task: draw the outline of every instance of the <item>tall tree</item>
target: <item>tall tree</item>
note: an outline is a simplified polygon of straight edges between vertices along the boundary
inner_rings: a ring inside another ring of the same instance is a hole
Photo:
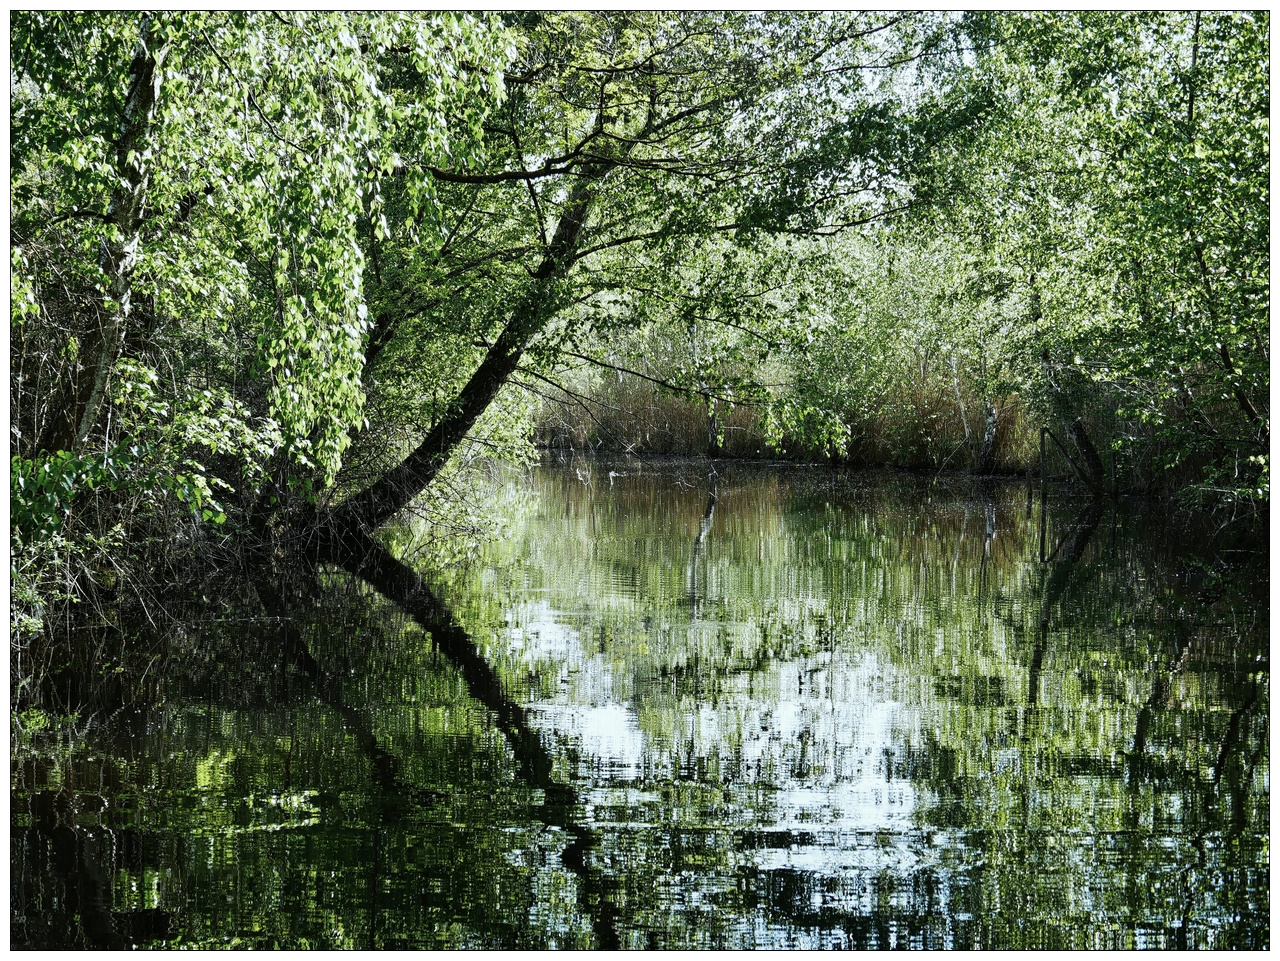
[[[430,170],[453,218],[446,241],[437,247],[395,242],[379,253],[384,278],[369,352],[375,371],[383,350],[419,353],[432,349],[438,330],[465,331],[485,347],[477,365],[449,403],[438,409],[426,437],[380,477],[336,507],[325,524],[335,533],[375,528],[396,514],[433,479],[532,349],[554,357],[556,342],[571,342],[587,328],[585,305],[627,297],[627,275],[616,266],[632,257],[693,256],[698,244],[720,236],[744,243],[763,233],[812,233],[873,219],[903,202],[903,182],[919,133],[880,75],[936,50],[946,22],[918,15],[682,13],[531,14],[521,19],[519,55],[507,72],[508,100],[487,126],[485,157],[473,165]],[[417,215],[409,204],[405,224]]]

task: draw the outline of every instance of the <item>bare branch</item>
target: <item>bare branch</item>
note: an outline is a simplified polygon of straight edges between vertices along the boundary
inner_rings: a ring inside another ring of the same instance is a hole
[[[743,399],[720,395],[711,391],[680,385],[586,355],[560,348],[558,352],[564,355],[576,358],[599,367],[634,376],[662,387],[676,393],[707,399],[713,399],[738,406],[751,407],[760,406]]]

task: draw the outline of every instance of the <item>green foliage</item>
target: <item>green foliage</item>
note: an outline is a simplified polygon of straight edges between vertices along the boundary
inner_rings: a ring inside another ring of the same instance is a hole
[[[1265,228],[1268,219],[1267,14],[1083,14],[1013,16],[985,20],[982,32],[993,42],[979,66],[1004,93],[1006,114],[974,156],[976,209],[985,222],[1001,226],[992,239],[1022,260],[1020,282],[1036,289],[1044,325],[1037,338],[1069,381],[1074,373],[1086,404],[1110,411],[1117,420],[1107,441],[1139,475],[1153,467],[1227,501],[1257,498],[1256,457],[1266,457],[1269,336]],[[1016,192],[1002,196],[982,170],[1007,170],[1003,157],[1017,158]]]
[[[364,402],[360,379],[367,322],[363,293],[364,254],[359,231],[362,218],[381,233],[384,216],[379,180],[401,164],[423,165],[457,152],[464,158],[474,146],[449,136],[448,125],[454,102],[476,111],[480,98],[501,86],[493,70],[435,69],[436,60],[492,62],[497,52],[490,36],[461,17],[445,14],[418,17],[393,13],[351,17],[343,14],[291,15],[285,19],[244,15],[176,27],[186,59],[172,72],[170,106],[162,118],[175,192],[209,191],[209,205],[235,245],[225,251],[236,261],[255,254],[260,266],[246,277],[241,296],[261,297],[267,310],[259,319],[254,370],[268,380],[268,413],[279,422],[284,456],[320,481],[332,480]],[[393,60],[416,75],[415,97],[398,99],[381,87]],[[422,202],[430,205],[429,180],[420,174],[411,179]],[[211,292],[197,280],[182,293],[193,299]],[[212,263],[196,276],[222,277]]]
[[[95,485],[101,487],[116,479],[115,464],[112,458],[105,456],[79,458],[67,452],[60,452],[52,457],[38,462],[15,456],[11,460],[11,532],[19,542],[48,537],[58,532],[70,512],[72,496],[81,488],[93,489]]]
[[[1169,490],[1190,482],[1202,497],[1258,505],[1269,497],[1268,15],[1216,13],[937,15],[852,12],[544,12],[493,18],[450,13],[24,12],[11,21],[11,400],[17,540],[146,521],[266,529],[370,489],[439,428],[452,486],[480,453],[527,458],[533,405],[544,394],[636,406],[642,380],[663,393],[693,439],[705,415],[708,450],[745,447],[937,467],[977,462],[990,414],[996,411],[996,465],[1025,467],[1034,426],[1080,422],[1115,459],[1122,487]],[[631,409],[618,416],[619,436],[639,421]]]
[[[38,12],[16,14],[12,26],[12,297],[13,537],[28,547],[57,533],[75,540],[114,518],[135,524],[177,513],[214,526],[236,513],[241,528],[256,503],[313,497],[332,483],[364,411],[364,354],[369,328],[364,279],[367,235],[387,233],[382,185],[393,174],[424,214],[414,228],[422,239],[438,236],[442,220],[428,167],[452,159],[465,164],[478,150],[483,116],[499,101],[510,38],[495,20],[448,13],[304,14],[183,12],[158,15]],[[119,120],[140,41],[153,61],[155,109],[137,120],[135,139],[125,143]],[[125,171],[135,171],[145,205],[137,225],[120,224],[118,186]],[[123,242],[130,262],[111,274],[101,252]],[[101,410],[84,405],[85,382],[102,378]],[[82,415],[93,419],[83,439],[70,444]],[[111,300],[122,282],[126,300]]]
[[[1047,14],[967,17],[966,32],[978,44],[975,65],[928,72],[971,129],[967,137],[932,138],[911,186],[918,198],[931,200],[876,236],[844,240],[811,259],[809,303],[821,333],[791,353],[793,411],[777,411],[775,437],[787,430],[835,452],[860,447],[870,459],[942,465],[982,438],[981,411],[1000,411],[996,434],[1008,466],[1026,464],[1035,445],[1005,432],[1006,414],[1062,432],[1079,417],[1115,458],[1120,486],[1165,492],[1187,485],[1203,504],[1265,501],[1268,367],[1267,161],[1265,16],[1214,14]],[[847,436],[822,430],[832,413],[842,418]]]
[[[156,22],[158,111],[147,155],[148,207],[155,211],[139,244],[135,301],[147,296],[166,341],[190,353],[193,338],[215,351],[230,333],[236,348],[252,347],[236,364],[265,388],[257,404],[279,424],[281,456],[322,480],[334,475],[363,402],[360,378],[366,321],[359,226],[363,219],[382,231],[383,201],[377,183],[394,168],[404,166],[423,205],[434,205],[424,166],[450,156],[466,161],[477,141],[449,131],[458,114],[476,131],[486,102],[502,88],[498,64],[507,44],[501,31],[461,15],[172,14]],[[69,206],[85,217],[107,208],[113,178],[110,115],[94,113],[94,101],[106,104],[126,65],[132,18],[35,13],[15,24],[14,49],[21,68],[15,104],[14,200],[21,247],[34,252]],[[415,72],[414,97],[394,96],[382,87],[390,70]],[[186,401],[189,383],[165,384],[172,401]],[[75,241],[87,252],[95,231],[90,226]]]

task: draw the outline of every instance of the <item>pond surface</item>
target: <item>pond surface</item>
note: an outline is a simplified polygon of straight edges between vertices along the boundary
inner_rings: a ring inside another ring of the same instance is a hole
[[[270,948],[568,947],[1263,948],[1269,946],[1269,642],[1266,547],[1170,518],[1167,506],[1029,498],[1026,486],[723,465],[579,462],[516,476],[493,497],[506,526],[479,558],[417,581],[401,564],[348,564],[261,588],[262,607],[192,616],[149,681],[149,697],[87,700],[73,717],[15,738],[11,752],[11,918],[13,947],[232,946]]]

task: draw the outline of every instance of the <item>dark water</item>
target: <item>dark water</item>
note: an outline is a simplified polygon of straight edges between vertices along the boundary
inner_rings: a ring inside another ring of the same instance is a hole
[[[233,946],[294,948],[567,947],[1261,948],[1269,946],[1269,642],[1266,549],[1171,518],[1167,509],[1056,498],[1029,511],[1026,487],[783,470],[580,463],[516,478],[494,497],[508,524],[475,564],[445,566],[422,588],[395,562],[337,567],[260,588],[264,606],[192,617],[146,682],[147,697],[88,694],[76,715],[21,727],[11,746],[11,919],[13,947]]]

